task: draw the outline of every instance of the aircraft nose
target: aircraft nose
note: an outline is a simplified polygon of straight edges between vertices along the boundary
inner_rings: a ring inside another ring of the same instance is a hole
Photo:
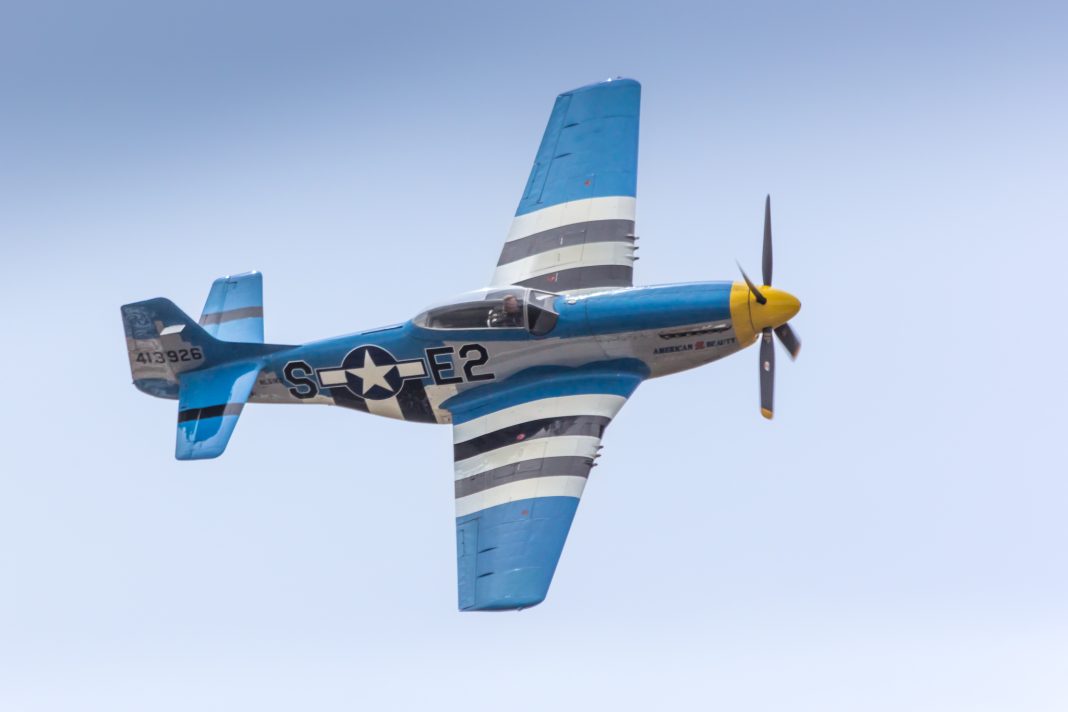
[[[767,327],[774,328],[786,323],[799,312],[801,305],[799,300],[794,296],[786,291],[770,287],[761,287],[760,291],[766,298],[766,304],[760,304],[754,299],[750,298],[750,315],[754,329],[758,332]]]

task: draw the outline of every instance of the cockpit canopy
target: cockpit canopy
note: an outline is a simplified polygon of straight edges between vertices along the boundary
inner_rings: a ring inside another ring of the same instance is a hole
[[[413,319],[415,325],[431,329],[525,329],[535,336],[541,336],[550,332],[556,324],[558,316],[554,308],[556,295],[542,291],[519,287],[489,288],[461,295],[446,305],[432,307]]]

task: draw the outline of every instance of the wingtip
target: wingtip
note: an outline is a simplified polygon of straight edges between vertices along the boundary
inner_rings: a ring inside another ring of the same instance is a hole
[[[564,96],[586,91],[609,87],[615,85],[632,85],[640,89],[641,85],[639,81],[628,77],[617,76],[580,86],[575,88],[561,93],[560,96]]]

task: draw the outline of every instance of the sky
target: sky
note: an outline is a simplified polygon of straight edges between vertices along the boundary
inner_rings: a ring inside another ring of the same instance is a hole
[[[259,3],[186,1],[5,4],[0,29],[0,360],[7,375],[0,435],[0,710],[442,709],[1063,710],[1068,702],[1068,489],[1063,462],[1066,333],[1057,320],[1068,223],[1068,9],[1057,3]],[[763,195],[772,194],[776,283],[803,301],[793,325],[805,345],[796,363],[779,355],[774,422],[759,417],[755,348],[694,371],[644,383],[610,427],[545,604],[516,614],[457,613],[449,430],[328,408],[249,406],[221,459],[194,463],[173,460],[175,403],[146,397],[131,387],[118,306],[161,295],[197,315],[213,278],[254,268],[264,272],[267,340],[291,344],[401,321],[446,297],[487,283],[556,94],[615,75],[643,82],[638,191],[639,284],[736,278],[735,259],[759,272]]]

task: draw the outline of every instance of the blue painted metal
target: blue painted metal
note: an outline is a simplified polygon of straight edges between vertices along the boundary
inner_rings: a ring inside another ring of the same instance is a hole
[[[203,309],[200,321],[206,332],[217,339],[238,342],[264,343],[263,292],[262,275],[258,272],[253,272],[218,278],[213,283]]]
[[[261,367],[261,361],[231,363],[179,375],[179,419],[176,442],[176,458],[180,460],[205,459],[217,457],[224,451],[236,424],[241,408],[247,401]],[[220,414],[194,418],[183,421],[183,414],[197,415],[203,412]]]
[[[452,414],[454,424],[459,424],[505,408],[543,398],[583,394],[608,394],[629,397],[648,374],[648,367],[637,359],[620,359],[612,361],[601,361],[582,367],[538,366],[518,373],[504,381],[492,382],[475,389],[467,390],[445,401],[442,406]]]
[[[526,499],[492,507],[457,518],[457,561],[459,606],[461,610],[500,610],[530,607],[541,602],[547,593],[579,502],[575,497],[553,496]],[[544,366],[519,372],[506,380],[463,392],[442,404],[453,414],[453,423],[458,424],[522,403],[561,396],[584,394],[609,394],[629,397],[649,372],[643,363],[633,359],[621,359],[575,368]]]
[[[742,348],[731,335],[730,310],[731,281],[564,293],[553,300],[558,319],[550,332],[536,335],[522,328],[429,329],[410,321],[296,346],[263,344],[262,276],[255,272],[214,281],[199,325],[166,298],[151,299],[121,307],[132,374],[137,387],[150,395],[180,400],[175,452],[178,459],[214,458],[224,451],[247,401],[328,403],[414,421],[464,423],[522,403],[570,395],[601,394],[629,397],[645,378],[694,367]],[[576,89],[558,96],[516,215],[584,198],[636,196],[640,85],[622,78]],[[492,506],[456,519],[458,591],[461,610],[503,610],[537,605],[547,593],[579,502],[575,496],[542,496]],[[531,493],[578,493],[582,481],[571,480],[556,488],[497,490],[495,498],[475,499],[482,491],[456,489],[461,511]],[[544,477],[584,477],[596,456],[596,443],[586,442],[584,454],[564,459],[587,458],[564,474],[546,467]],[[384,357],[370,365],[345,358],[364,345]],[[469,479],[506,468],[490,462],[484,471],[469,463],[482,453],[464,457]],[[384,393],[362,390],[368,379],[383,379],[389,387]],[[514,448],[534,461],[544,450]],[[691,325],[695,327],[666,333],[657,330]],[[707,333],[723,334],[711,342]]]
[[[160,330],[169,326],[183,326],[180,333],[183,340],[202,349],[205,356],[205,365],[214,365],[225,362],[256,357],[283,350],[295,348],[289,345],[246,343],[223,341],[215,338],[171,301],[165,298],[155,298],[125,305],[121,309],[127,338],[143,341],[160,340]]]
[[[477,517],[467,517],[464,522],[458,521],[456,529],[457,535],[457,544],[456,548],[458,563],[457,569],[458,581],[459,607],[462,610],[474,606],[476,602],[477,559],[478,545],[478,533],[479,523]]]
[[[458,560],[460,575],[457,583],[460,610],[506,610],[534,606],[544,600],[550,585],[579,502],[575,497],[544,497],[516,501],[494,507],[457,519],[458,541],[463,538],[464,548]],[[476,540],[474,558],[469,552],[469,542],[473,535]]]
[[[190,417],[177,425],[176,457],[182,459],[214,458],[224,451],[237,423],[241,405],[247,401],[260,371],[282,378],[284,363],[301,358],[316,367],[336,367],[354,347],[370,343],[389,351],[397,360],[422,359],[427,348],[465,342],[522,344],[544,341],[521,329],[435,330],[407,322],[294,347],[222,341],[195,323],[167,299],[155,299],[123,307],[128,338],[155,341],[167,326],[186,343],[198,345],[205,353],[204,365],[177,375],[177,385],[165,379],[138,382],[140,389],[162,395],[180,395],[179,412]],[[532,606],[544,600],[577,507],[576,497],[535,498],[493,507],[457,519],[457,562],[459,605],[464,610],[501,610]],[[559,322],[546,338],[565,344],[574,339],[729,319],[730,281],[613,290],[555,301]],[[441,404],[457,424],[525,402],[560,396],[597,393],[629,397],[650,372],[648,364],[638,358],[601,359],[573,367],[548,362],[463,390]],[[229,309],[234,304],[223,300],[221,307]]]
[[[516,212],[517,216],[569,201],[608,196],[636,196],[640,96],[641,90],[638,82],[631,79],[616,79],[572,90],[558,96],[548,122],[525,189]]]
[[[726,320],[730,318],[730,302],[731,282],[705,282],[699,283],[651,286],[592,295],[582,301],[586,307],[586,317],[590,333],[607,334],[677,326],[702,322]]]

